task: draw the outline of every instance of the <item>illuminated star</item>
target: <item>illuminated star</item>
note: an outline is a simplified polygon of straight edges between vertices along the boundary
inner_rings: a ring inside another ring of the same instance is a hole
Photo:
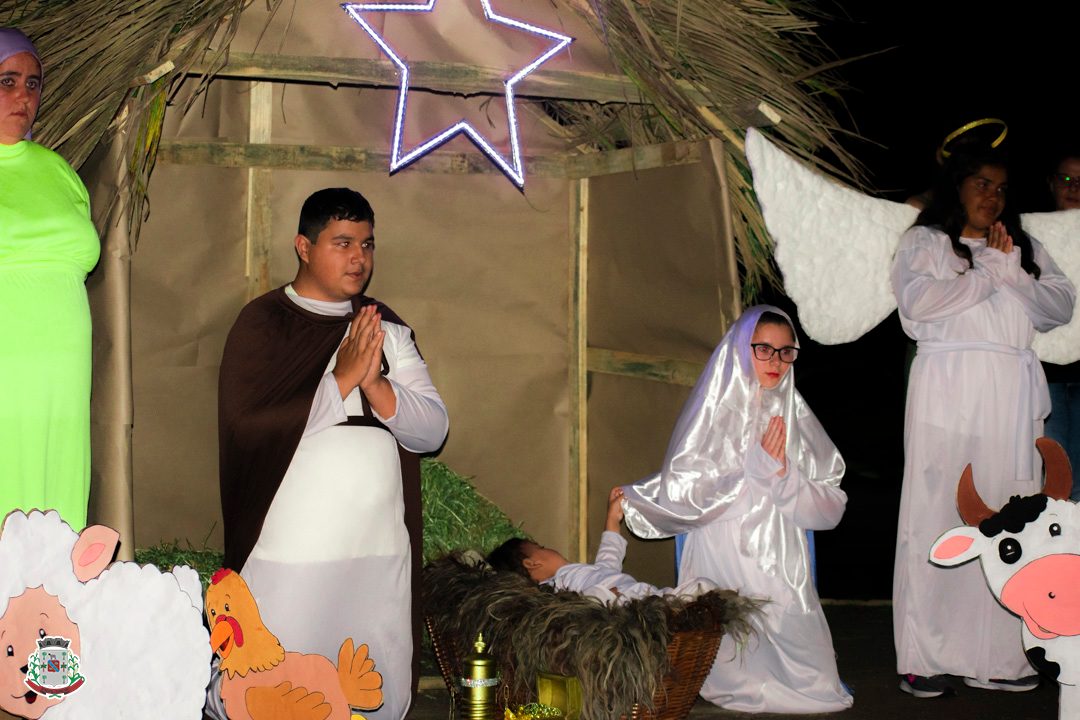
[[[400,84],[393,131],[390,171],[394,172],[418,159],[460,133],[466,134],[519,188],[524,186],[524,168],[520,151],[519,130],[516,116],[514,90],[516,85],[546,61],[571,43],[573,39],[559,33],[496,14],[492,9],[489,0],[480,0],[487,20],[528,32],[536,36],[552,40],[553,44],[524,67],[504,81],[507,112],[511,145],[511,156],[509,160],[501,154],[469,123],[464,119],[432,136],[408,152],[402,154],[401,142],[409,83],[409,67],[360,14],[366,12],[431,12],[436,0],[429,0],[424,4],[406,3],[346,3],[341,6],[366,32],[398,69]]]

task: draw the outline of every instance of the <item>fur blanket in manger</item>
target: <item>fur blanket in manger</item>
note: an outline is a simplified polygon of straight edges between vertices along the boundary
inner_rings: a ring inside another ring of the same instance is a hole
[[[512,573],[494,571],[480,559],[454,554],[428,564],[423,573],[424,610],[440,662],[452,664],[451,675],[461,676],[460,662],[480,632],[502,671],[501,701],[510,706],[535,700],[535,677],[542,671],[573,676],[581,682],[583,701],[582,720],[595,720],[633,716],[635,705],[651,712],[657,693],[672,670],[667,647],[677,634],[712,633],[719,640],[720,632],[732,635],[741,647],[752,631],[749,619],[763,603],[730,590],[714,590],[689,601],[672,596],[650,597],[618,605],[604,605],[594,599],[571,592],[557,592]]]

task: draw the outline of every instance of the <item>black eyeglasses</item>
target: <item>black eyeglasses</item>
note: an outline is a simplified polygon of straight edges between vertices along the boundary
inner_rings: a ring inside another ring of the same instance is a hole
[[[1069,175],[1062,173],[1055,173],[1052,177],[1055,183],[1070,189],[1080,189],[1080,176]]]
[[[799,352],[799,348],[791,346],[787,346],[780,348],[776,348],[766,343],[752,343],[751,346],[757,360],[766,362],[772,359],[775,354],[779,353],[779,357],[782,362],[789,364],[793,363],[796,359]]]

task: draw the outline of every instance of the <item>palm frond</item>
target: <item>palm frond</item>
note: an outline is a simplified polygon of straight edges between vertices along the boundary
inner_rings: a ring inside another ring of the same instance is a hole
[[[784,147],[815,166],[851,181],[862,182],[866,172],[836,139],[845,131],[833,110],[843,85],[832,73],[841,63],[815,34],[816,20],[809,7],[779,0],[588,0],[588,5],[576,5],[608,47],[612,60],[635,84],[648,104],[606,105],[564,102],[551,103],[565,125],[576,128],[582,140],[594,139],[596,149],[635,144],[720,137],[726,140],[726,169],[745,301],[751,300],[765,281],[781,286],[771,259],[771,243],[755,198],[743,149],[744,129],[762,103],[780,119],[768,132]]]
[[[0,25],[18,27],[34,41],[44,66],[44,93],[34,129],[34,140],[59,152],[74,168],[79,168],[99,144],[130,123],[125,156],[129,158],[129,173],[117,199],[129,199],[128,214],[136,237],[145,199],[146,183],[152,170],[164,113],[165,90],[195,63],[210,57],[211,65],[220,62],[237,27],[240,13],[252,0],[0,0]],[[275,9],[281,0],[267,0],[269,6]]]

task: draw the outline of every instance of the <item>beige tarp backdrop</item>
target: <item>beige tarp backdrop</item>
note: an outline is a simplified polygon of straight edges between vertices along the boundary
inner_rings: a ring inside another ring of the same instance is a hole
[[[589,346],[704,363],[739,307],[735,262],[725,206],[726,189],[722,185],[722,150],[715,141],[701,163],[589,179],[589,261],[588,330]],[[589,553],[596,551],[610,487],[636,480],[659,469],[672,428],[690,389],[686,386],[596,373],[591,376],[588,409]],[[670,586],[674,581],[673,542],[632,541],[627,553],[626,571],[654,583]]]
[[[109,431],[95,438],[95,495],[109,507],[94,517],[120,524],[126,512],[123,440],[127,431],[126,409],[133,405],[131,467],[135,545],[142,547],[173,538],[220,546],[221,530],[217,483],[216,394],[218,366],[226,334],[249,291],[249,228],[262,226],[270,244],[269,287],[289,282],[297,267],[291,244],[301,201],[316,188],[346,185],[364,192],[376,210],[377,268],[368,293],[386,302],[411,325],[451,414],[450,436],[440,457],[459,472],[472,476],[481,491],[544,543],[576,556],[579,528],[587,528],[590,555],[602,523],[605,496],[612,484],[629,482],[657,468],[687,387],[592,372],[588,411],[588,481],[584,494],[572,469],[571,450],[575,408],[569,388],[574,367],[572,276],[579,241],[578,218],[588,242],[588,345],[702,363],[738,307],[718,144],[704,143],[700,162],[583,180],[534,173],[522,193],[484,160],[481,173],[436,174],[423,160],[401,173],[233,168],[207,162],[159,162],[149,187],[150,213],[131,261],[129,307],[124,227],[113,220],[95,295],[95,413],[107,406]],[[273,83],[268,94],[246,80],[217,80],[191,112],[167,114],[166,141],[246,141],[344,146],[387,153],[396,90]],[[287,3],[267,30],[265,10],[254,4],[232,49],[289,54],[377,58],[373,44],[334,2],[303,0],[294,8]],[[520,38],[491,39],[473,2],[439,0],[454,11],[434,14],[428,24],[399,16],[387,21],[387,36],[413,59],[451,60],[499,67],[521,61]],[[413,90],[405,141],[414,141],[465,114],[500,147],[508,147],[501,97],[462,98]],[[578,18],[543,3],[504,0],[496,10],[577,36],[573,51],[552,61],[553,68],[609,71],[602,47]],[[574,152],[541,113],[524,101],[518,106],[525,154],[544,157]],[[670,580],[670,542],[631,548],[631,569],[655,583]],[[273,111],[266,127],[252,128],[250,108],[269,97]],[[131,404],[124,388],[128,306],[130,310]],[[443,150],[476,155],[473,144],[458,138]],[[588,200],[581,214],[576,202],[584,186]],[[588,518],[579,517],[578,498],[586,500]],[[249,187],[261,194],[249,212]],[[107,187],[108,178],[95,178],[92,187]]]

